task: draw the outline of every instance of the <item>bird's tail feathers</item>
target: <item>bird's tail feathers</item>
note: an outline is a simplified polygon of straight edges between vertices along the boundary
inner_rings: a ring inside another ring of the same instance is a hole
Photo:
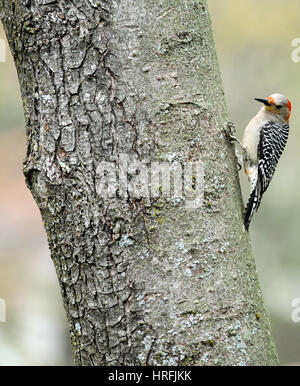
[[[248,231],[251,220],[254,213],[255,209],[257,210],[259,205],[258,200],[259,193],[258,184],[256,184],[256,185],[251,192],[247,205],[244,212],[244,225],[246,230]]]

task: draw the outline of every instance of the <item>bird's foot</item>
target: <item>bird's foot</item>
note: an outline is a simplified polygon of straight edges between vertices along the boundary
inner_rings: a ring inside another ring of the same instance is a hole
[[[242,150],[244,155],[245,155],[245,149],[244,147],[237,137],[234,135],[236,131],[235,128],[235,124],[232,122],[226,122],[226,127],[223,129],[224,131],[225,136],[230,143],[233,144],[235,141],[240,146]],[[238,168],[237,171],[240,171],[242,167],[243,157],[238,154],[237,149],[236,150],[236,159]]]
[[[225,136],[230,143],[239,142],[237,138],[234,136],[235,132],[235,124],[232,122],[226,122],[226,126],[223,129]]]
[[[235,142],[239,145],[243,152],[243,153],[245,157],[245,153],[246,149],[245,148],[238,138],[232,134],[235,134],[235,124],[232,122],[226,122],[226,126],[223,130],[225,134],[225,136],[230,143],[234,143]]]

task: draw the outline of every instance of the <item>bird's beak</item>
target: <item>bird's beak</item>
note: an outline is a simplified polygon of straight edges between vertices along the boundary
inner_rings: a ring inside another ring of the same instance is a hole
[[[267,99],[255,98],[254,97],[255,100],[260,102],[268,106],[270,106],[271,105]]]

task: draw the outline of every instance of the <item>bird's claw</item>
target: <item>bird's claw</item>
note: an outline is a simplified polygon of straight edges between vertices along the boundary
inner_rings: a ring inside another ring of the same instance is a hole
[[[243,146],[239,140],[234,135],[236,130],[235,129],[235,124],[232,122],[226,122],[226,127],[223,129],[224,131],[225,136],[230,143],[232,144],[236,142],[237,143],[240,145],[244,153],[244,151],[245,151]],[[236,156],[237,164],[238,168],[237,171],[239,172],[242,168],[242,166],[239,161],[239,157]]]
[[[233,135],[235,132],[235,126],[233,122],[226,122],[226,126],[223,130],[227,139],[230,143],[233,143],[237,141],[237,138]]]
[[[233,122],[229,121],[227,122],[226,123],[226,127],[229,131],[230,130],[231,133],[235,132],[235,124]]]

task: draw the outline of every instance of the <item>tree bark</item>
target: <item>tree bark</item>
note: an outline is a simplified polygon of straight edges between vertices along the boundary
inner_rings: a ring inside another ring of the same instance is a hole
[[[74,1],[32,0],[0,0],[2,20],[18,72],[25,113],[27,136],[27,153],[24,165],[26,181],[41,212],[67,315],[75,361],[79,365],[278,365],[278,360],[263,302],[248,234],[244,231],[242,223],[242,201],[233,147],[226,142],[222,130],[228,119],[206,1],[159,0],[78,0]],[[134,197],[128,188],[121,192],[110,185],[113,195],[106,197],[101,190],[101,167],[115,165],[125,167],[123,155],[129,156],[127,178],[136,179],[136,159],[147,165],[156,160],[174,166],[200,161],[204,164],[204,202],[201,208],[189,209],[184,198],[177,200],[166,197],[159,187],[160,197]]]

